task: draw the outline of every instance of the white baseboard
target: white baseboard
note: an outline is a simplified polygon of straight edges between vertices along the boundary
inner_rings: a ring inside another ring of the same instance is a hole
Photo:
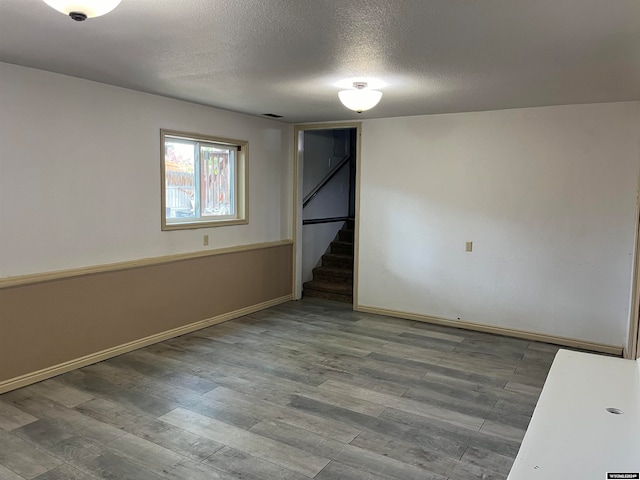
[[[0,394],[22,387],[45,380],[52,377],[138,349],[166,340],[246,315],[293,300],[292,294],[281,297],[237,310],[173,329],[120,345],[53,366],[0,382]]]
[[[582,349],[592,351],[622,356],[623,350],[622,346],[617,346],[597,343],[576,339],[507,328],[461,321],[405,312],[358,305],[353,309],[362,312],[388,316],[398,318],[412,320],[463,329],[501,335],[546,343]]]

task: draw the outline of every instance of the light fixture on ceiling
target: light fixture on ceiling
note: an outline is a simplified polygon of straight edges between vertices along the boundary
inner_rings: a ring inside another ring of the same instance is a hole
[[[353,89],[339,91],[338,95],[340,100],[344,106],[359,113],[361,113],[372,108],[378,104],[382,96],[382,92],[375,90],[371,90],[367,88],[368,86],[367,82],[353,82]]]
[[[121,0],[42,0],[47,4],[53,8],[69,16],[74,20],[79,21],[83,21],[89,18],[100,16],[110,12],[118,6]]]

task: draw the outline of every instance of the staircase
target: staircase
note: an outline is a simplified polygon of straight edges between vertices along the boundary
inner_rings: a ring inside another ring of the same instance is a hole
[[[354,220],[347,220],[330,246],[329,251],[322,256],[322,265],[313,269],[313,280],[303,283],[303,296],[308,297],[314,297],[349,303],[353,303],[354,227]]]

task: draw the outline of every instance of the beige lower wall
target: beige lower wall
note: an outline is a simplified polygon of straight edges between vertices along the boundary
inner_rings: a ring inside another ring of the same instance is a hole
[[[292,290],[292,244],[286,243],[180,260],[143,266],[69,277],[0,289],[0,383],[140,339],[290,295]]]

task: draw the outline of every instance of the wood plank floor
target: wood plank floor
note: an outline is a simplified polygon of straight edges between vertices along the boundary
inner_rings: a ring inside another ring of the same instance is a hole
[[[345,480],[506,479],[556,351],[555,346],[355,312],[347,305],[307,298],[275,307],[92,365],[0,396],[0,479],[146,479]]]

